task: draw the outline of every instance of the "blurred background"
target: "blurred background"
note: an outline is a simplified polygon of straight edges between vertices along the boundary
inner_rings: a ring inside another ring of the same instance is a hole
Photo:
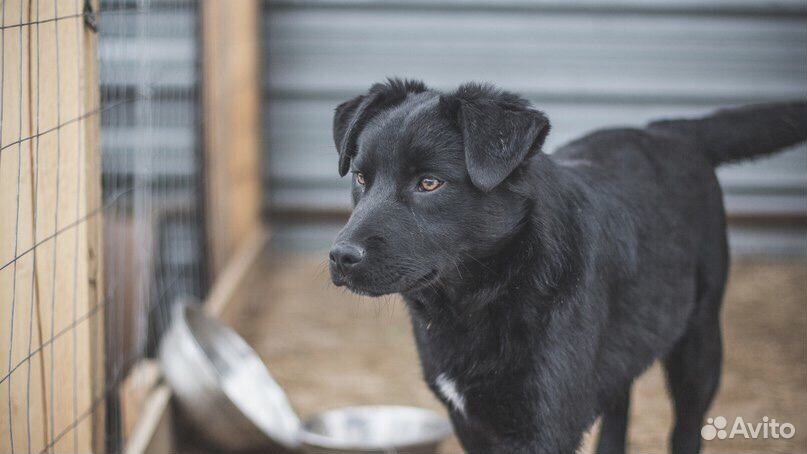
[[[450,90],[466,80],[486,81],[521,94],[549,115],[553,128],[545,147],[548,151],[587,132],[607,126],[639,126],[652,119],[700,115],[720,107],[773,100],[804,98],[807,93],[807,32],[804,15],[807,4],[801,0],[754,1],[750,0],[691,1],[687,0],[525,1],[278,1],[264,4],[263,29],[264,150],[266,155],[265,202],[277,225],[274,237],[280,243],[321,247],[333,237],[332,231],[315,227],[310,222],[294,223],[294,214],[341,215],[349,210],[348,181],[337,178],[330,126],[334,106],[388,76],[414,77],[437,89]],[[787,222],[807,214],[807,154],[801,149],[756,163],[719,169],[729,213],[734,221],[731,245],[739,253],[806,254],[803,230],[786,228]],[[763,221],[767,228],[757,228],[753,220]]]
[[[485,81],[523,95],[548,114],[553,124],[546,151],[595,129],[610,126],[640,126],[653,119],[701,115],[723,106],[807,98],[807,0],[436,0],[432,1],[308,0],[114,0],[84,1],[6,0],[2,2],[0,206],[0,452],[194,452],[211,448],[203,432],[174,411],[172,392],[162,381],[155,354],[177,300],[191,296],[245,337],[267,365],[302,418],[339,405],[406,403],[445,412],[422,382],[405,308],[398,298],[364,299],[332,287],[327,273],[327,249],[350,212],[349,179],[339,179],[330,126],[334,107],[389,76],[417,78],[436,89],[449,90],[466,81]],[[807,147],[802,145],[772,158],[721,168],[734,262],[724,312],[726,354],[723,384],[712,414],[758,422],[764,415],[796,426],[796,437],[786,440],[717,440],[705,443],[707,452],[802,452],[807,450],[807,287]],[[661,375],[654,367],[634,389],[630,448],[639,452],[664,450],[671,416]],[[461,452],[454,440],[442,452]]]

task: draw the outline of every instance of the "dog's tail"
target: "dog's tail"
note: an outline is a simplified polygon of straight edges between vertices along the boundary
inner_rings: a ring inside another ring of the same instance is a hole
[[[720,110],[709,116],[698,119],[665,120],[649,123],[648,128],[686,136],[686,140],[691,140],[708,158],[714,166],[769,154],[790,146],[807,140],[807,102],[800,102],[760,104],[731,109]]]

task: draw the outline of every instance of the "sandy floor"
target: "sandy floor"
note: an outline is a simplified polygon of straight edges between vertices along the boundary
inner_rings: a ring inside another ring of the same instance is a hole
[[[361,404],[410,404],[444,411],[421,380],[407,315],[402,303],[396,298],[377,300],[358,297],[331,286],[322,255],[274,255],[265,256],[241,296],[236,326],[261,355],[278,381],[286,390],[295,408],[302,417],[333,407]],[[706,452],[803,452],[807,450],[807,293],[807,263],[740,262],[735,264],[731,276],[724,315],[726,353],[722,388],[709,415],[726,417],[731,425],[737,416],[755,424],[765,416],[795,425],[797,435],[791,439],[750,440],[739,438],[706,442]],[[634,389],[630,446],[632,452],[665,452],[671,412],[659,368],[654,367],[640,379]],[[446,454],[462,451],[453,439],[442,448]]]

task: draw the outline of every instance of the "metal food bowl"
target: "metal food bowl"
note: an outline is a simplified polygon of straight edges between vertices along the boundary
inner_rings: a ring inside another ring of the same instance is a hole
[[[401,406],[356,406],[336,409],[322,413],[310,419],[303,425],[300,437],[304,452],[309,453],[331,454],[342,453],[385,453],[434,454],[438,452],[438,445],[453,433],[449,422],[443,417],[432,411],[420,408]]]
[[[429,410],[402,406],[361,406],[336,409],[315,416],[302,425],[281,388],[273,379],[259,357],[237,333],[207,315],[200,305],[182,302],[175,305],[171,327],[164,336],[158,352],[165,379],[173,389],[181,410],[200,430],[203,434],[220,448],[231,451],[289,452],[301,449],[308,453],[386,453],[435,454],[439,443],[451,434],[452,428],[445,418]]]
[[[221,448],[232,450],[262,449],[268,452],[281,452],[295,450],[299,447],[300,422],[279,385],[274,381],[257,354],[232,330],[207,316],[198,304],[179,303],[175,306],[171,328],[166,333],[160,346],[159,355],[165,378],[172,387],[184,414],[201,429],[203,433]]]

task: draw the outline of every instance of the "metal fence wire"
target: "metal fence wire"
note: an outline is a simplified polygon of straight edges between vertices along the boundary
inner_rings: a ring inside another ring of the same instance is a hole
[[[118,396],[120,383],[135,362],[152,354],[169,318],[169,304],[181,295],[203,296],[206,289],[201,192],[199,123],[198,4],[191,0],[74,0],[6,0],[1,2],[0,120],[0,453],[120,451],[125,441]]]

